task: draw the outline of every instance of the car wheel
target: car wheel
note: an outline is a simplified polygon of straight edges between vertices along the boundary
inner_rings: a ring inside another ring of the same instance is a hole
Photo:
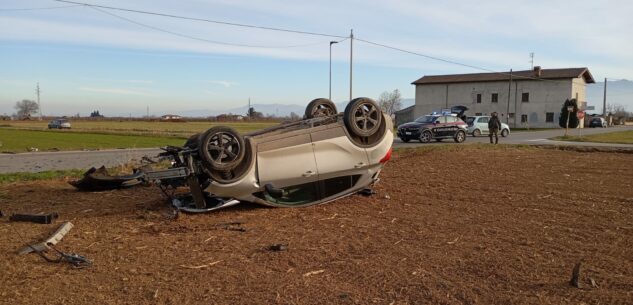
[[[411,140],[408,138],[401,138],[401,140],[405,143],[407,143]]]
[[[477,137],[481,136],[481,131],[479,129],[475,129],[472,134],[473,137]]]
[[[509,134],[509,130],[507,129],[503,129],[501,132],[501,136],[503,137],[507,137]]]
[[[454,141],[457,143],[461,143],[465,141],[466,136],[465,132],[460,130],[460,131],[457,132],[454,138]]]
[[[212,170],[219,171],[227,171],[233,169],[241,162],[245,155],[245,142],[242,136],[232,128],[224,126],[217,126],[209,129],[201,136],[198,151],[203,164]]]
[[[421,143],[429,143],[431,141],[432,137],[432,135],[430,131],[427,130],[421,133],[419,140]]]
[[[365,137],[369,137],[375,134],[380,129],[380,125],[382,121],[382,111],[374,101],[368,98],[356,98],[347,105],[344,114],[344,122],[350,133],[355,136]]]
[[[306,108],[304,117],[307,119],[318,117],[331,116],[337,114],[337,110],[334,103],[328,99],[324,98],[319,98],[311,101]]]

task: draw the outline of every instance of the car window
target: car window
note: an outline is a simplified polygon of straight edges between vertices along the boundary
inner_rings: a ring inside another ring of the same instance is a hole
[[[478,122],[481,123],[488,123],[489,118],[487,117],[482,117],[478,119]]]
[[[317,182],[312,182],[310,183],[301,184],[299,185],[290,186],[280,189],[283,191],[283,195],[279,198],[275,198],[271,196],[266,192],[260,192],[254,195],[256,196],[270,202],[279,204],[292,205],[298,205],[310,203],[315,201],[319,199],[317,192]]]
[[[468,117],[466,121],[466,122],[469,126],[473,126],[472,125],[474,122],[475,118],[473,117]]]
[[[362,175],[353,175],[351,176],[345,176],[339,177],[323,180],[322,184],[323,188],[323,192],[324,198],[343,192],[349,189],[354,186],[361,176]]]
[[[434,116],[428,115],[427,116],[423,116],[416,119],[415,122],[422,123],[432,123],[436,121],[437,117],[438,116]]]

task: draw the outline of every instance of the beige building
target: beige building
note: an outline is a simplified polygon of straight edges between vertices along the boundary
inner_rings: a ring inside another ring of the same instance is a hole
[[[499,113],[502,122],[506,122],[512,127],[548,128],[557,127],[562,105],[566,99],[575,98],[579,101],[579,106],[584,109],[586,102],[585,94],[586,84],[596,83],[587,68],[543,69],[536,67],[532,70],[518,71],[499,73],[485,73],[425,76],[413,82],[416,87],[415,107],[401,114],[409,116],[413,119],[432,112],[449,109],[453,106],[462,105],[470,108],[466,115],[487,115],[493,112]]]

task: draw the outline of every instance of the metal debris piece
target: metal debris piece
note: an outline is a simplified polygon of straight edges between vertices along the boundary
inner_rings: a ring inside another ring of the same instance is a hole
[[[47,239],[39,243],[27,246],[18,251],[19,254],[26,254],[34,251],[38,252],[50,249],[50,245],[54,245],[58,243],[70,230],[74,225],[70,222],[65,222]]]
[[[30,222],[42,224],[50,224],[54,222],[59,216],[57,213],[52,213],[50,214],[43,215],[35,214],[14,214],[10,216],[9,220],[12,221]]]
[[[588,279],[590,283],[592,286],[592,287],[596,288],[600,288],[599,287],[597,283],[594,279],[590,277],[589,279]]]
[[[577,288],[582,288],[582,285],[580,281],[580,274],[581,262],[578,262],[574,267],[572,273],[572,277],[570,281],[570,285]]]
[[[76,268],[81,268],[88,267],[92,266],[92,262],[84,256],[78,254],[72,253],[65,253],[57,249],[53,245],[48,245],[50,249],[54,250],[57,254],[57,258],[49,258],[45,253],[44,255],[44,250],[37,250],[35,251],[37,254],[48,262],[55,263],[59,263],[66,262],[72,264]]]
[[[4,215],[4,214],[0,209],[0,217],[3,217]]]
[[[376,193],[373,189],[369,188],[364,188],[358,192],[360,195],[367,196],[367,197],[376,194]]]

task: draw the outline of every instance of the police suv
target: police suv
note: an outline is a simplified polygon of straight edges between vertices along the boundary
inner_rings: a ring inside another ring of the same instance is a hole
[[[437,113],[435,112],[418,118],[414,121],[400,125],[397,129],[397,135],[405,143],[413,139],[417,139],[422,143],[427,143],[434,139],[439,142],[445,139],[453,139],[455,142],[460,143],[465,141],[468,125],[455,114],[446,112],[442,113]]]

